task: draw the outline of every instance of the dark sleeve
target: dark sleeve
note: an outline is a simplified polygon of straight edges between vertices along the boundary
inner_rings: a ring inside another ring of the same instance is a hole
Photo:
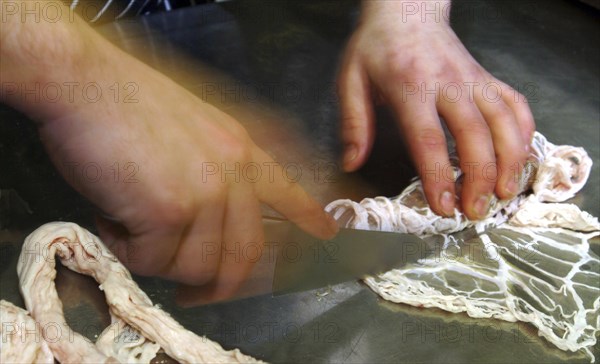
[[[145,8],[154,5],[161,0],[63,0],[68,6],[86,21],[92,23],[102,23],[119,19],[138,15],[143,13]]]

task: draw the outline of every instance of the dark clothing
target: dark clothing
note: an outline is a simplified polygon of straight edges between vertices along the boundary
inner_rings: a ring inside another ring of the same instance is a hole
[[[146,14],[161,11],[168,11],[173,9],[213,1],[207,0],[62,0],[86,21],[92,23],[100,23],[133,16]]]

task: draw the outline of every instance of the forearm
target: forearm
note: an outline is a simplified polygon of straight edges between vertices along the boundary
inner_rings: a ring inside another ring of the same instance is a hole
[[[26,113],[31,117],[37,120],[53,119],[66,112],[71,112],[81,106],[85,100],[81,100],[81,91],[77,94],[75,89],[88,82],[103,83],[101,70],[107,59],[118,50],[94,31],[82,20],[59,1],[0,1],[3,25],[0,29],[0,55],[1,59],[0,76],[2,80],[0,91],[0,100]],[[52,18],[48,15],[51,8]]]

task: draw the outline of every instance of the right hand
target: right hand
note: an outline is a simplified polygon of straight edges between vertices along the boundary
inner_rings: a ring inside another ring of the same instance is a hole
[[[264,202],[313,235],[327,239],[336,233],[336,224],[300,186],[286,179],[281,168],[262,150],[254,144],[243,127],[228,115],[201,101],[155,71],[146,68],[144,76],[140,75],[138,104],[116,104],[109,101],[42,124],[41,135],[54,163],[61,169],[68,181],[114,220],[99,219],[100,236],[131,270],[141,275],[158,275],[186,283],[198,285],[216,279],[216,286],[233,288],[248,272],[253,263],[244,256],[249,244],[263,243],[260,202]],[[99,181],[95,181],[98,168],[82,170],[87,163],[94,163],[103,173]],[[257,178],[255,172],[261,169],[261,176]]]
[[[77,24],[22,24],[21,39],[40,39],[24,46],[22,41],[5,44],[12,47],[3,59],[13,69],[5,74],[11,81],[28,83],[77,82],[82,85],[96,83],[104,95],[97,103],[81,100],[81,85],[73,101],[65,95],[57,102],[35,102],[14,96],[6,101],[37,119],[41,138],[53,162],[71,185],[101,209],[106,217],[98,218],[99,235],[132,272],[144,275],[156,275],[193,285],[210,284],[209,296],[226,296],[239,286],[255,262],[255,247],[245,249],[251,245],[264,243],[260,203],[266,203],[310,234],[326,239],[337,233],[337,224],[299,185],[288,180],[279,165],[252,141],[243,127],[233,118],[199,99],[163,75],[113,46],[82,23]],[[122,95],[115,100],[113,84],[121,88],[132,81],[140,91],[133,97],[140,102],[124,103]],[[73,58],[66,57],[66,49],[52,46],[58,44],[67,47],[67,43],[83,45]],[[46,57],[34,58],[26,51],[47,47]],[[258,168],[262,175],[255,176]]]

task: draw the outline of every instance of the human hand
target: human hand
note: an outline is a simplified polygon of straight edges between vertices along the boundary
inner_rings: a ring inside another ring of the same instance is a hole
[[[98,220],[99,235],[128,268],[141,275],[156,275],[194,285],[210,283],[207,298],[228,296],[241,284],[256,260],[256,250],[261,248],[264,241],[259,203],[266,203],[309,233],[324,239],[332,237],[337,232],[337,223],[291,178],[287,179],[281,167],[252,141],[243,127],[233,118],[199,99],[166,77],[113,46],[84,25],[66,23],[58,32],[85,46],[75,52],[63,49],[57,53],[50,52],[29,66],[31,70],[46,69],[35,74],[28,72],[28,83],[38,82],[41,88],[52,82],[60,88],[66,81],[79,83],[73,98],[64,95],[55,102],[22,98],[15,94],[8,101],[37,118],[40,136],[53,162],[69,183],[103,211]],[[8,55],[15,69],[11,81],[23,81],[15,76],[32,58],[25,53]],[[50,41],[39,38],[40,43],[49,45],[62,39],[54,37]],[[30,28],[38,35],[51,33],[38,30],[43,24]],[[83,94],[81,85],[96,85]],[[37,49],[36,44],[30,44],[28,49]],[[61,63],[61,68],[51,67]]]
[[[402,1],[365,1],[361,22],[348,44],[339,76],[342,119],[342,137],[345,144],[343,167],[349,172],[358,169],[368,158],[374,139],[374,117],[372,105],[373,92],[392,108],[423,183],[425,194],[432,210],[441,215],[452,216],[455,206],[455,187],[450,172],[446,141],[438,114],[442,116],[455,140],[460,160],[460,168],[465,174],[460,198],[462,210],[471,219],[480,219],[486,215],[492,193],[503,199],[514,197],[518,192],[517,181],[528,153],[528,149],[535,127],[533,118],[525,97],[491,75],[477,63],[465,48],[441,14],[438,18],[428,15],[423,22],[420,14],[406,15],[407,5]],[[449,1],[438,1],[442,5],[449,5]]]
[[[219,290],[231,291],[245,278],[255,259],[246,255],[264,242],[259,202],[266,203],[311,234],[327,239],[335,233],[335,224],[316,202],[298,185],[286,180],[281,167],[251,141],[246,132],[235,120],[209,105],[204,105],[197,99],[162,77],[140,82],[140,105],[122,107],[115,105],[105,105],[88,115],[88,111],[47,123],[40,130],[52,159],[59,166],[67,161],[73,165],[84,166],[91,161],[110,173],[98,181],[83,177],[70,182],[117,222],[99,219],[100,235],[117,255],[134,272],[145,275],[159,275],[185,283],[198,285],[208,282]],[[114,165],[121,169],[121,180],[115,181]],[[256,169],[262,170],[260,178],[254,174]],[[67,179],[72,176],[65,170]],[[217,296],[225,293],[213,292]]]

